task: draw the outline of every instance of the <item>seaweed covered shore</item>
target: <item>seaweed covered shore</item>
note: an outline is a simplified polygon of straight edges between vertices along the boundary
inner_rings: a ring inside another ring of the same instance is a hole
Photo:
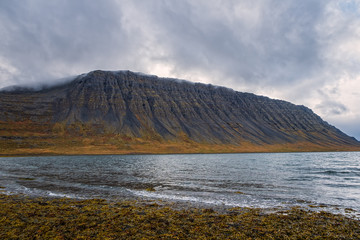
[[[19,195],[0,195],[0,239],[360,239],[360,221],[341,215],[337,215],[325,212],[313,212],[298,208],[272,213],[265,213],[260,209],[239,208],[227,209],[223,211],[215,211],[211,209],[178,208],[151,202],[121,201],[113,202],[100,199],[87,200],[31,198]]]

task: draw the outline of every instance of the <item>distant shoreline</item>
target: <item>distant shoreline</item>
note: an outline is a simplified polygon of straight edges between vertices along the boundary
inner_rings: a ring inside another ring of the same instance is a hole
[[[305,151],[257,151],[253,152],[249,151],[230,152],[129,152],[120,152],[122,153],[116,152],[110,153],[106,152],[106,153],[101,152],[97,153],[35,153],[25,154],[27,153],[19,154],[16,153],[12,154],[0,154],[0,157],[31,157],[54,156],[84,156],[89,155],[87,156],[106,155],[172,155],[195,154],[244,154],[277,153],[308,153],[343,152],[360,152],[360,149],[355,149],[353,150],[347,149],[343,150],[325,150],[309,151],[303,150]]]

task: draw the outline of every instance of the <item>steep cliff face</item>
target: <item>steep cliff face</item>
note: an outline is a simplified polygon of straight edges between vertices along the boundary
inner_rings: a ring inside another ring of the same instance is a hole
[[[114,72],[94,71],[76,78],[72,82],[62,85],[38,91],[17,90],[0,92],[0,121],[25,121],[40,122],[50,124],[60,123],[66,125],[80,122],[89,125],[96,134],[111,133],[121,134],[140,138],[145,136],[154,135],[164,140],[188,139],[199,143],[234,144],[240,144],[246,142],[258,145],[304,142],[321,145],[360,145],[357,141],[325,122],[308,108],[282,101],[247,93],[237,92],[227,88],[170,79],[166,79],[125,71]]]

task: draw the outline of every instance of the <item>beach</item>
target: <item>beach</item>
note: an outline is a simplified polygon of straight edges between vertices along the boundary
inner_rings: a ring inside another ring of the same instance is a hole
[[[7,239],[326,239],[360,239],[360,221],[346,216],[323,212],[315,212],[296,207],[288,210],[279,210],[272,212],[268,212],[255,208],[228,208],[223,210],[207,208],[180,207],[170,203],[155,201],[110,201],[99,199],[80,200],[64,198],[32,198],[22,195],[8,195],[2,194],[0,198],[0,239]]]

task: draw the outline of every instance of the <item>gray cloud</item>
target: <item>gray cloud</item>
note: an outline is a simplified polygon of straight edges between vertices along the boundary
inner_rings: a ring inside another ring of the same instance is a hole
[[[309,1],[294,2],[285,4],[280,1],[267,1],[260,3],[245,1],[235,1],[230,4],[224,4],[217,1],[184,1],[173,4],[157,4],[154,8],[148,0],[146,5],[141,5],[139,11],[147,15],[146,28],[151,29],[155,24],[162,23],[154,33],[167,53],[165,61],[175,62],[173,71],[177,74],[191,69],[204,72],[215,72],[229,80],[239,83],[261,84],[282,84],[301,80],[312,75],[319,66],[318,43],[314,38],[315,32],[314,28],[318,18],[322,14],[319,2]],[[153,8],[151,12],[144,10]]]
[[[97,66],[108,66],[111,61],[116,59],[121,53],[129,54],[126,47],[129,39],[122,36],[121,24],[119,14],[116,10],[117,5],[111,1],[48,1],[5,1],[0,1],[1,35],[6,37],[2,40],[1,49],[1,57],[18,70],[18,74],[13,76],[15,81],[19,82],[26,81],[36,81],[43,80],[49,77],[62,77],[69,74],[78,74],[78,69],[90,69]]]
[[[249,91],[287,100],[317,109],[321,115],[337,121],[336,117],[349,116],[353,119],[360,114],[360,108],[354,103],[360,100],[354,89],[357,79],[360,79],[360,17],[358,0],[336,1],[315,1],[311,0],[295,1],[268,0],[262,1],[234,1],[203,0],[195,1],[133,0],[76,1],[66,0],[30,0],[26,1],[14,0],[1,0],[0,5],[0,87],[16,84],[35,84],[99,69],[115,70],[124,69],[227,86],[242,91]]]
[[[337,96],[339,93],[339,88],[337,87],[333,87],[333,88],[326,90],[328,91],[319,90],[317,91],[322,98],[322,101],[314,107],[314,108],[325,116],[332,116],[341,115],[347,112],[348,108],[343,104],[335,97],[333,96]]]
[[[188,71],[212,72],[234,83],[241,83],[257,85],[270,85],[291,84],[313,76],[321,66],[318,50],[315,27],[324,10],[324,4],[320,1],[283,2],[274,0],[257,3],[250,1],[230,1],[225,3],[216,1],[117,1],[90,2],[86,1],[29,1],[25,2],[15,1],[3,1],[1,8],[3,19],[3,35],[8,37],[7,48],[1,49],[4,57],[22,72],[34,75],[34,79],[39,78],[34,74],[54,74],[53,71],[74,73],[79,68],[89,68],[98,66],[107,68],[120,67],[116,65],[127,65],[146,70],[150,68],[149,61],[155,61],[166,64],[171,62],[173,74],[178,75]],[[140,60],[147,57],[147,61]]]
[[[323,113],[323,114],[328,115],[340,115],[348,111],[347,107],[339,102],[333,101],[327,100],[329,101],[324,101],[319,104],[315,106],[315,108]]]

